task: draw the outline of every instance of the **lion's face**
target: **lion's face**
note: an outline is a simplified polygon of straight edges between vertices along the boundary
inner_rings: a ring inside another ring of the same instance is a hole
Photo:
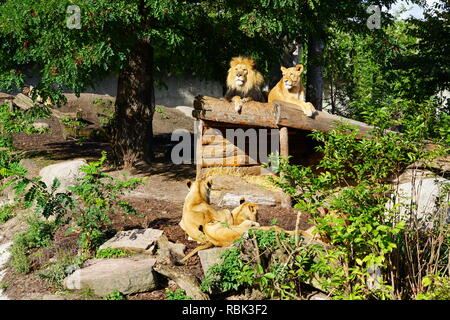
[[[212,183],[209,179],[205,181],[203,180],[197,180],[193,182],[191,180],[187,180],[187,185],[190,191],[191,192],[195,192],[199,194],[202,199],[208,203],[210,203],[210,195],[212,184]]]
[[[249,72],[248,67],[247,65],[243,64],[239,64],[233,67],[232,70],[234,74],[234,77],[235,83],[237,87],[242,87],[247,81],[247,76]]]
[[[284,87],[288,90],[292,90],[291,89],[299,86],[301,82],[301,75],[303,71],[303,67],[302,65],[298,65],[295,67],[287,68],[281,67],[281,69],[283,76],[283,83]]]

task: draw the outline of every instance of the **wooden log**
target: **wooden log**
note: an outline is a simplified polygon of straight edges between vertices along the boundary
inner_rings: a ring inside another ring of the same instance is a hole
[[[203,126],[203,120],[199,120],[195,122],[196,124],[196,150],[195,154],[196,164],[196,180],[201,179],[202,174],[203,158],[203,153],[202,149],[203,145],[202,146]]]
[[[208,158],[227,157],[232,156],[237,155],[240,149],[235,146],[231,144],[227,144],[225,145],[204,145],[203,148],[203,158]]]
[[[276,122],[279,126],[283,126],[310,131],[314,130],[325,131],[330,131],[336,128],[336,122],[340,121],[344,121],[353,126],[358,127],[361,137],[374,128],[362,122],[361,122],[339,116],[333,115],[323,111],[316,111],[311,118],[307,116],[295,105],[287,102],[277,100],[273,102],[276,109]]]
[[[202,161],[202,167],[214,167],[225,166],[223,167],[230,166],[239,166],[254,165],[258,163],[255,160],[251,158],[247,155],[238,155],[234,156],[227,157],[207,158],[203,158]]]
[[[289,155],[289,143],[288,128],[283,126],[280,130],[280,155],[286,159]],[[283,194],[283,196],[281,200],[281,206],[284,208],[288,208],[292,207],[292,202],[291,197],[287,194]]]
[[[288,128],[286,127],[282,127],[280,130],[280,155],[283,157],[288,157],[289,155],[289,151]]]
[[[262,103],[251,101],[243,105],[242,110],[240,113],[235,112],[233,104],[223,99],[219,99],[205,96],[197,96],[194,102],[194,107],[193,116],[198,119],[217,122],[228,123],[246,126],[267,127],[276,128],[275,118],[276,110],[273,104]]]
[[[194,102],[194,107],[193,116],[202,120],[235,125],[260,127],[271,128],[287,127],[311,131],[311,130],[330,131],[334,129],[337,121],[345,121],[352,125],[358,127],[361,137],[374,128],[362,122],[361,122],[339,116],[333,115],[323,111],[316,111],[312,118],[305,115],[296,105],[282,101],[274,101],[273,104],[255,102],[253,101],[244,104],[243,108],[241,113],[235,113],[233,104],[223,99],[219,99],[205,96],[197,96]]]

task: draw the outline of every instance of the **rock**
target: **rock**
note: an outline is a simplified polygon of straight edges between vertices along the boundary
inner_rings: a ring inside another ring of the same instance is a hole
[[[240,177],[228,175],[228,176],[219,175],[217,176],[213,176],[212,181],[212,187],[210,195],[211,203],[216,204],[219,206],[227,206],[234,207],[239,205],[242,197],[248,202],[253,202],[259,204],[259,205],[274,206],[283,202],[284,194],[280,191],[265,188],[260,185],[248,182]]]
[[[154,269],[158,273],[172,280],[182,289],[187,293],[185,294],[196,300],[209,300],[209,296],[200,290],[200,286],[198,280],[194,275],[189,273],[185,271],[179,267],[170,266],[161,264],[157,264]]]
[[[331,298],[327,295],[321,292],[317,291],[316,291],[307,296],[308,301],[309,300],[331,300]]]
[[[34,123],[33,124],[33,128],[37,130],[41,130],[43,131],[49,129],[50,127],[48,123],[38,121]]]
[[[14,98],[13,102],[16,106],[23,110],[27,110],[33,107],[35,104],[31,98],[21,93],[20,93]]]
[[[64,286],[66,289],[81,290],[88,288],[92,289],[95,294],[102,296],[109,294],[115,290],[119,291],[123,294],[128,294],[151,291],[157,287],[156,279],[154,275],[153,268],[156,260],[152,258],[138,260],[130,258],[118,258],[114,259],[97,259],[89,260],[87,266],[75,271],[75,272],[64,279]]]
[[[394,183],[399,184],[407,183],[412,181],[419,180],[427,178],[432,178],[436,176],[434,173],[428,170],[417,169],[407,168],[394,182],[393,180]]]
[[[179,106],[175,107],[175,109],[183,113],[186,117],[194,119],[194,116],[193,118],[192,113],[194,109],[195,108],[188,106]]]
[[[8,243],[1,244],[0,247],[0,282],[1,282],[6,272],[5,268],[10,256],[10,252],[9,249],[12,244],[12,242],[6,242]],[[7,296],[3,293],[3,289],[0,289],[0,300],[8,300]]]
[[[204,274],[206,275],[208,269],[215,264],[220,263],[222,263],[222,258],[221,260],[220,255],[229,247],[217,247],[213,248],[199,251],[198,253]]]
[[[162,230],[148,228],[146,229],[135,229],[126,231],[118,232],[114,237],[110,239],[99,247],[99,249],[114,248],[118,248],[137,252],[141,252],[150,249],[153,244],[162,236],[163,232]]]
[[[40,170],[39,174],[42,178],[42,181],[46,183],[47,187],[50,188],[55,178],[59,179],[61,184],[55,192],[66,192],[69,186],[75,185],[77,178],[83,177],[85,174],[80,170],[81,166],[87,165],[87,162],[83,159],[78,159],[76,160],[72,160],[66,161],[51,165],[45,167]]]
[[[221,202],[220,200],[220,205],[225,206],[231,206],[235,207],[240,205],[240,199],[243,198],[248,202],[252,202],[260,205],[271,206],[276,206],[276,201],[273,197],[267,196],[263,196],[241,193],[237,194],[229,193],[225,193],[222,197]]]
[[[387,204],[387,208],[391,209],[394,203],[402,203],[398,210],[399,217],[404,220],[408,220],[412,219],[410,205],[414,205],[412,211],[415,215],[419,223],[420,227],[427,229],[432,227],[434,218],[438,209],[442,209],[446,210],[445,208],[439,208],[438,198],[443,189],[442,185],[450,183],[450,180],[442,178],[430,178],[420,179],[421,178],[397,185],[397,193],[394,196],[394,201],[392,201]],[[450,193],[442,194],[443,198],[442,200],[444,204],[450,200]]]
[[[184,254],[186,247],[185,245],[176,243],[170,242],[165,235],[161,235],[157,242],[158,249],[157,254],[158,252],[158,261],[166,263],[173,264],[177,261],[181,260],[184,256]]]

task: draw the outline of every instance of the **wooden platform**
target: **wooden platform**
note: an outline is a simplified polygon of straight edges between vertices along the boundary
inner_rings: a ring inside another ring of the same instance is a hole
[[[301,148],[305,143],[305,134],[301,135],[300,132],[316,130],[323,131],[332,131],[340,120],[358,128],[360,137],[365,136],[374,128],[364,123],[320,111],[316,111],[311,118],[307,116],[293,104],[279,101],[270,104],[250,101],[244,105],[240,113],[235,112],[233,104],[225,100],[204,96],[197,96],[194,102],[193,116],[197,119],[196,136],[197,179],[201,177],[203,168],[223,166],[224,167],[260,167],[263,162],[261,158],[267,159],[268,154],[274,151],[267,147],[266,154],[261,154],[261,146],[277,146],[280,154],[285,157],[290,154],[289,149]],[[236,142],[233,135],[231,140],[227,134],[227,130],[240,130],[241,135],[249,134],[242,142]],[[254,139],[254,132],[258,134]],[[255,147],[257,156],[255,157]]]

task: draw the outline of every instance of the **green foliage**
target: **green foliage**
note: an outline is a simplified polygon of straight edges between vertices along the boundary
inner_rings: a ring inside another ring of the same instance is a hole
[[[14,210],[16,209],[16,205],[14,204],[8,204],[6,205],[2,205],[0,208],[0,224],[5,222],[14,217]]]
[[[49,264],[41,270],[38,271],[37,275],[41,278],[45,280],[53,286],[59,289],[63,289],[64,285],[64,279],[71,273],[71,269],[78,267],[82,265],[84,261],[82,258],[68,254],[64,254],[59,256],[55,262]]]
[[[9,261],[9,265],[14,268],[17,272],[21,273],[26,274],[30,272],[30,262],[27,255],[28,248],[27,248],[20,242],[16,242],[18,243],[13,244],[10,251],[11,253],[11,257]]]
[[[134,208],[128,203],[120,200],[119,196],[130,190],[134,189],[142,180],[137,178],[121,180],[117,180],[103,172],[103,166],[106,159],[106,153],[104,152],[99,160],[82,167],[81,170],[86,175],[80,178],[74,187],[69,188],[78,199],[79,197],[80,203],[75,209],[73,213],[74,226],[68,230],[70,231],[80,230],[79,244],[83,251],[91,253],[104,241],[108,233],[111,233],[111,216],[119,212],[130,214],[135,214]]]
[[[194,300],[189,296],[187,296],[185,291],[182,289],[177,289],[174,291],[166,289],[166,300]]]
[[[442,277],[435,275],[431,275],[423,278],[422,283],[424,288],[426,288],[426,292],[419,293],[416,297],[417,300],[450,300],[450,277]]]
[[[131,252],[122,249],[116,248],[107,248],[105,249],[101,249],[97,250],[95,257],[98,258],[117,258],[127,256],[131,254]]]
[[[80,119],[67,117],[63,117],[58,120],[61,122],[61,123],[70,128],[78,129],[86,126],[86,123]]]
[[[120,291],[116,290],[114,290],[109,294],[104,297],[104,300],[126,300],[126,298]]]
[[[240,288],[253,283],[252,278],[255,271],[248,267],[240,257],[240,251],[236,248],[231,248],[224,251],[221,255],[222,263],[216,264],[209,268],[201,285],[201,290],[205,292],[220,292],[232,290],[237,290]]]

